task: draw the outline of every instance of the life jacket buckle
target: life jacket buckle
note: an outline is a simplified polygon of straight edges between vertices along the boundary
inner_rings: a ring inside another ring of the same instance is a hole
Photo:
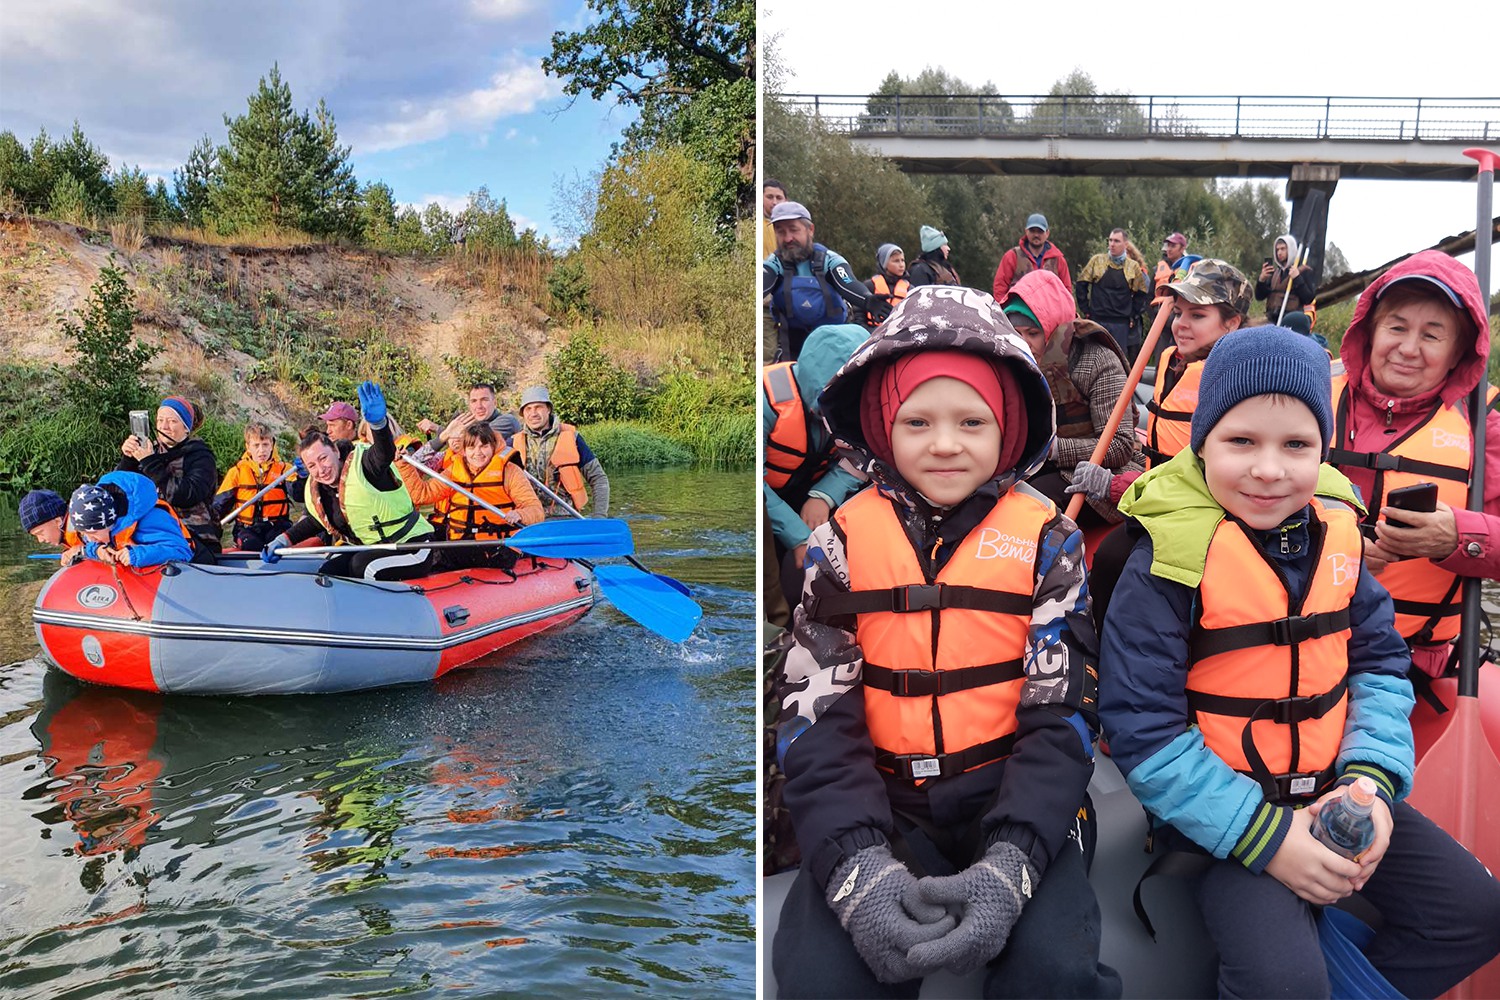
[[[1272,642],[1280,646],[1291,646],[1317,637],[1317,615],[1305,615],[1279,619],[1271,623]]]
[[[1309,716],[1309,708],[1313,698],[1299,696],[1276,700],[1271,703],[1273,707],[1272,719],[1279,725],[1292,725],[1306,720]]]
[[[932,585],[908,585],[892,589],[892,613],[905,613],[941,610],[944,584]]]
[[[1378,471],[1397,471],[1400,467],[1400,457],[1388,452],[1378,452],[1373,454],[1370,467]]]

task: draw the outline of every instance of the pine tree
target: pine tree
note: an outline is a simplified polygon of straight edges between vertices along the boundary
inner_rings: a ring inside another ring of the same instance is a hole
[[[210,190],[218,181],[218,152],[211,139],[206,134],[192,149],[184,166],[173,174],[174,189],[176,202],[186,222],[191,226],[198,227],[205,225],[210,209]]]

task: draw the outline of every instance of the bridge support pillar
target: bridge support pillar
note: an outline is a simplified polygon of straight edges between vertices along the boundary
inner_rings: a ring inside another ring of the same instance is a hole
[[[1304,246],[1310,247],[1309,264],[1313,270],[1315,283],[1321,284],[1326,246],[1329,203],[1339,180],[1339,165],[1293,164],[1285,195],[1293,203],[1289,231],[1303,241]]]

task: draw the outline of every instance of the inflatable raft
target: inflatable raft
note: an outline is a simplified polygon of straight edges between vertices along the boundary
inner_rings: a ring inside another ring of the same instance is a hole
[[[91,683],[169,693],[216,694],[278,694],[336,692],[432,680],[526,637],[581,617],[596,600],[591,573],[572,562],[524,557],[514,566],[515,577],[490,567],[443,573],[412,581],[381,583],[316,575],[317,564],[171,565],[140,571],[88,561],[58,570],[42,588],[32,614],[44,658],[70,675]]]

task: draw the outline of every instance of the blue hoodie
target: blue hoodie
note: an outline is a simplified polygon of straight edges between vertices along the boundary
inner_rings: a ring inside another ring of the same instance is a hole
[[[156,507],[158,492],[151,480],[145,476],[134,472],[117,471],[101,476],[99,486],[116,485],[125,492],[128,507],[110,529],[111,545],[119,534],[134,525],[135,530],[129,544],[131,566],[137,568],[155,566],[171,561],[190,561],[194,553],[176,518],[166,511]],[[98,559],[98,543],[86,542],[84,548],[85,558]]]

